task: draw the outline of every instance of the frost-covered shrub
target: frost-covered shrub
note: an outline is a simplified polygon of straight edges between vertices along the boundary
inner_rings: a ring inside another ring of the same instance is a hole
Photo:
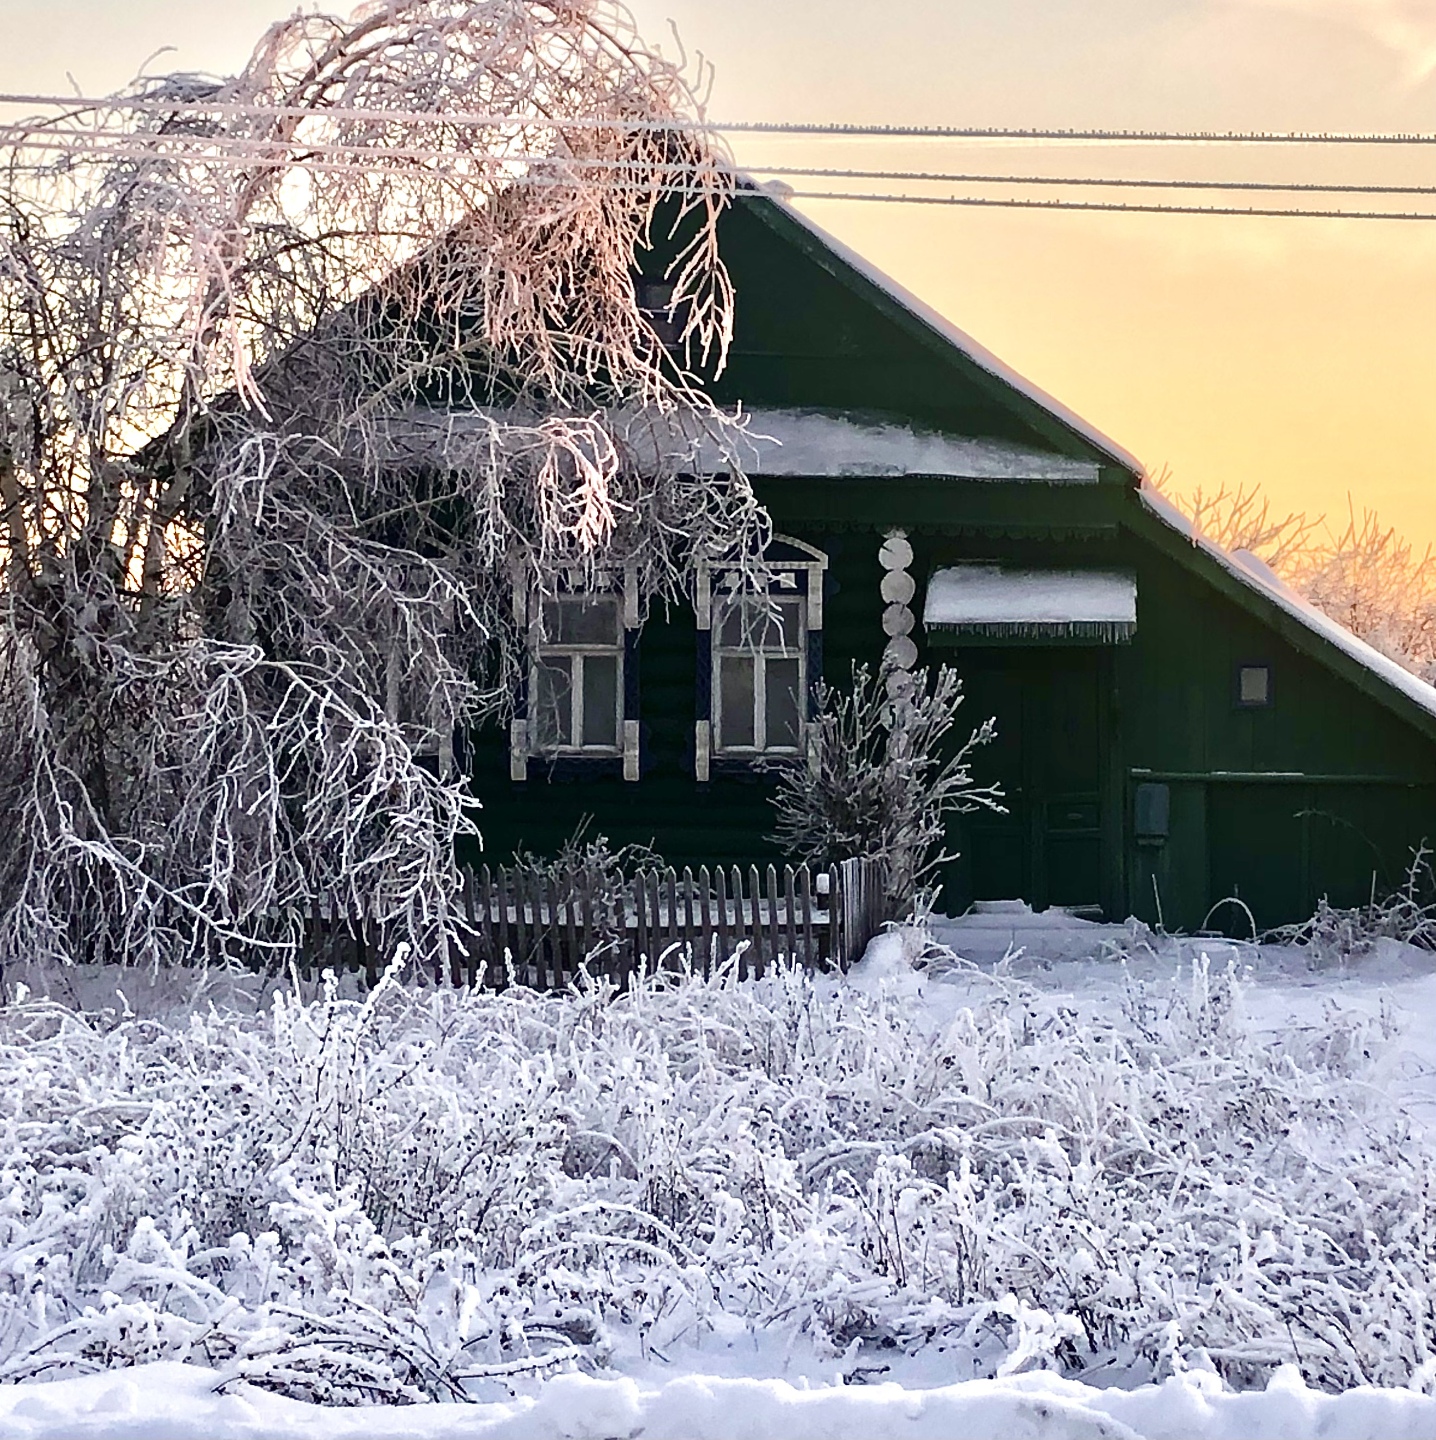
[[[745,1322],[858,1368],[901,1351],[945,1351],[956,1379],[1044,1365],[1077,1374],[1114,1363],[1140,1375],[1210,1363],[1239,1385],[1293,1360],[1318,1384],[1405,1383],[1432,1372],[1433,1205],[1425,1154],[1372,1080],[1390,1025],[1337,1011],[1313,1029],[1265,1035],[1244,1017],[1240,984],[1201,961],[1176,984],[1130,985],[1125,1008],[1098,1024],[1014,982],[967,974],[961,992],[934,981],[865,989],[780,968],[760,983],[682,975],[647,980],[625,995],[419,990],[390,979],[361,1001],[328,987],[255,1005],[252,992],[102,1012],[21,996],[0,1011],[0,1378],[16,1379],[165,1358],[192,1359],[291,1394],[347,1403],[464,1395],[479,1376],[504,1381],[641,1348],[668,1355],[708,1330]]]
[[[996,738],[996,720],[986,717],[963,742],[953,738],[964,696],[957,670],[947,666],[910,672],[884,662],[875,675],[866,665],[853,664],[850,689],[844,693],[820,683],[817,714],[809,728],[808,763],[767,762],[779,781],[771,798],[776,816],[772,839],[790,856],[807,863],[827,865],[857,856],[885,862],[887,904],[892,915],[908,915],[941,862],[954,857],[939,854],[949,816],[982,808],[1002,810],[1000,786],[975,783],[972,767],[975,752]]]
[[[1322,896],[1312,916],[1303,922],[1277,928],[1268,938],[1305,948],[1316,964],[1340,963],[1368,953],[1382,940],[1393,940],[1428,950],[1436,950],[1436,872],[1432,869],[1430,849],[1423,843],[1415,852],[1403,885],[1387,895],[1373,893],[1369,903],[1351,907],[1333,906]]]

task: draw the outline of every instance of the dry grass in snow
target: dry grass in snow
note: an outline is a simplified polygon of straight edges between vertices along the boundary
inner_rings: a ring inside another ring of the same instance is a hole
[[[1100,1019],[1016,981],[948,962],[947,977],[841,980],[782,970],[759,984],[665,974],[620,997],[600,989],[555,997],[412,988],[393,976],[366,998],[268,989],[251,980],[164,976],[141,998],[139,977],[73,972],[38,974],[0,1010],[0,1380],[44,1379],[160,1360],[191,1361],[296,1398],[351,1404],[501,1396],[555,1370],[697,1365],[739,1347],[750,1370],[962,1380],[1049,1368],[1072,1378],[1139,1380],[1213,1369],[1232,1387],[1260,1386],[1284,1363],[1318,1387],[1428,1385],[1433,1377],[1432,1200],[1426,1149],[1375,1079],[1396,1027],[1390,1018],[1331,1009],[1319,1025],[1260,1026],[1247,1015],[1241,982],[1200,959],[1160,980],[1130,981]],[[56,999],[74,982],[91,1001]]]

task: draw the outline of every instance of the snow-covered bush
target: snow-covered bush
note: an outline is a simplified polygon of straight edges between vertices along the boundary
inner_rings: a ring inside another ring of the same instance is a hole
[[[996,736],[996,721],[989,716],[959,744],[953,738],[964,696],[957,670],[947,666],[910,672],[886,663],[874,674],[867,665],[853,665],[849,691],[818,685],[818,713],[810,728],[808,764],[771,763],[779,782],[771,798],[776,813],[773,840],[797,860],[826,866],[856,856],[885,861],[887,900],[891,914],[907,915],[945,856],[938,853],[950,815],[982,808],[1002,810],[1000,787],[975,783],[972,770],[973,754]]]
[[[1241,984],[1200,960],[1176,982],[1129,986],[1124,1009],[1097,1023],[1014,981],[949,968],[951,978],[854,985],[781,967],[760,983],[683,974],[560,996],[419,989],[390,978],[362,1000],[327,986],[261,998],[260,983],[165,979],[174,1000],[98,1010],[19,993],[0,1011],[0,1379],[16,1379],[180,1357],[302,1397],[354,1403],[469,1394],[479,1376],[507,1384],[561,1365],[603,1366],[613,1354],[672,1354],[706,1333],[752,1327],[861,1371],[920,1350],[955,1379],[1044,1366],[1087,1376],[1115,1364],[1138,1376],[1209,1364],[1240,1385],[1293,1361],[1322,1387],[1417,1381],[1433,1372],[1433,1202],[1426,1154],[1372,1079],[1391,1026],[1334,1011],[1320,1027],[1269,1035],[1245,1018]],[[66,975],[31,982],[58,992]]]
[[[1312,916],[1303,922],[1276,928],[1269,937],[1279,942],[1304,947],[1318,965],[1337,962],[1368,953],[1382,940],[1394,940],[1428,950],[1436,950],[1436,873],[1431,865],[1432,853],[1424,843],[1415,853],[1402,886],[1390,894],[1377,895],[1374,884],[1372,897],[1366,904],[1350,907],[1333,906],[1322,896]]]

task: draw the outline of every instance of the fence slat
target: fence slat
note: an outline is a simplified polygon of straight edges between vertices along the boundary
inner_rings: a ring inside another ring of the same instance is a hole
[[[635,969],[649,950],[648,914],[646,900],[646,871],[641,870],[636,873],[633,884],[633,891],[635,907],[635,939],[633,956]]]
[[[804,951],[803,958],[805,966],[814,966],[817,958],[814,945],[812,888],[810,867],[806,863],[799,867],[799,883],[801,895],[802,928]]]
[[[695,893],[694,880],[690,866],[683,869],[682,885],[684,904],[683,930],[687,949],[689,953],[689,963],[692,964],[692,952],[696,926],[694,909],[695,905]]]
[[[476,955],[485,962],[484,979],[487,985],[492,986],[499,982],[499,966],[494,947],[494,938],[498,933],[493,912],[494,892],[490,867],[485,863],[479,874],[479,902],[483,918],[482,931],[477,942],[480,947]],[[477,984],[478,978],[476,965],[471,971],[471,984]]]
[[[739,867],[735,865],[731,869],[731,882],[735,919],[733,939],[735,948],[742,947],[738,965],[738,978],[741,982],[749,977],[752,960],[752,931],[745,909],[743,881]]]
[[[750,931],[753,942],[753,974],[755,979],[762,979],[765,968],[765,940],[761,909],[761,881],[757,866],[750,865],[748,880],[752,915]]]
[[[662,873],[656,870],[650,873],[649,882],[649,898],[651,909],[651,927],[652,947],[649,957],[648,966],[650,974],[657,971],[665,945],[662,912]]]
[[[608,972],[615,982],[621,988],[627,988],[624,976],[628,946],[628,930],[625,905],[626,897],[625,887],[619,886],[613,893],[614,925],[614,933],[616,937],[613,949],[608,961]]]
[[[323,951],[323,918],[320,898],[317,892],[311,898],[312,940],[310,951],[311,960],[309,966],[302,968],[311,969],[320,962]]]
[[[547,979],[543,988],[556,989],[561,987],[563,983],[561,964],[561,935],[559,915],[559,880],[551,873],[542,888],[546,899],[547,917],[541,912],[536,913],[536,927],[541,954],[547,953]],[[541,903],[536,894],[536,906]]]
[[[782,936],[779,909],[779,891],[777,870],[773,864],[769,864],[766,873],[768,900],[768,918],[767,931],[769,942],[769,953],[768,960],[770,965],[776,963],[780,955],[782,946]]]
[[[716,908],[719,952],[718,959],[719,964],[725,964],[731,956],[730,934],[728,920],[728,885],[724,867],[720,864],[715,869]]]
[[[712,965],[713,932],[712,894],[709,867],[700,865],[698,881],[700,890],[701,914],[701,942],[702,950],[700,972],[705,979],[710,978]]]
[[[516,975],[521,983],[538,987],[539,981],[537,976],[531,972],[532,953],[528,937],[528,917],[527,902],[528,890],[527,877],[523,869],[515,868],[510,873],[510,880],[514,898],[514,947]]]
[[[580,873],[568,876],[567,895],[566,935],[568,944],[567,953],[564,958],[570,979],[577,971],[579,965],[586,957],[594,943],[588,918],[586,903],[590,892],[589,884]],[[581,893],[585,904],[582,927],[576,911],[578,898]],[[558,935],[558,917],[555,913],[554,933],[556,942]]]
[[[671,966],[676,959],[676,948],[680,941],[677,908],[677,876],[675,871],[669,867],[666,873],[667,923],[667,942],[664,949],[671,952],[668,961]]]
[[[477,878],[473,870],[465,866],[463,874],[462,899],[467,933],[464,938],[468,952],[467,967],[469,975],[469,984],[472,989],[478,958],[478,948],[481,933],[477,924],[475,895]],[[452,944],[449,971],[450,983],[456,987],[462,983],[463,965],[462,953]]]
[[[799,959],[797,939],[796,892],[794,869],[791,865],[785,865],[782,878],[788,958],[789,964],[798,963]]]

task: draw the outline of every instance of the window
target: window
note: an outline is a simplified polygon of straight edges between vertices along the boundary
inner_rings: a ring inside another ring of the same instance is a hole
[[[681,342],[684,323],[683,307],[674,304],[675,285],[667,281],[641,278],[636,283],[636,295],[638,307],[645,315],[662,345],[671,352],[676,350]]]
[[[610,594],[579,594],[540,599],[537,631],[532,649],[529,696],[529,745],[532,753],[583,752],[613,755],[621,752],[624,640],[620,598]]]
[[[806,689],[806,598],[799,596],[729,596],[717,599],[714,608],[713,683],[714,752],[797,752],[801,749]]]
[[[1237,682],[1237,705],[1242,708],[1259,708],[1271,706],[1272,701],[1271,668],[1267,664],[1244,664],[1238,667]]]
[[[789,537],[774,536],[765,556],[767,572],[755,590],[752,571],[701,566],[694,591],[699,642],[698,704],[695,737],[695,777],[708,781],[714,759],[746,764],[763,755],[802,755],[807,745],[807,724],[812,712],[812,688],[821,674],[821,642],[823,619],[823,574],[828,561],[821,551]]]

